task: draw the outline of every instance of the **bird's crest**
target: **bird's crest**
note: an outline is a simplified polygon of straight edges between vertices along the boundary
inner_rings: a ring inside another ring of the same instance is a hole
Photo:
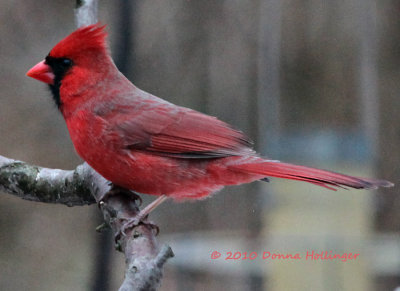
[[[56,58],[61,57],[70,57],[75,55],[79,55],[83,51],[92,50],[97,51],[95,50],[105,51],[107,50],[106,41],[107,33],[105,29],[105,25],[97,24],[82,27],[76,30],[59,42],[51,51],[49,55]]]

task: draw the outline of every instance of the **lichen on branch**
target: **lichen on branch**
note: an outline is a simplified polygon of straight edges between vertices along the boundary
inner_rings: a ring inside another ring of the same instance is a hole
[[[44,168],[28,164],[23,162],[5,158],[0,156],[0,189],[23,199],[40,202],[64,204],[68,206],[85,205],[89,205],[96,202],[92,192],[93,190],[89,188],[85,179],[89,172],[89,167],[85,164],[77,167],[75,170],[71,171]]]

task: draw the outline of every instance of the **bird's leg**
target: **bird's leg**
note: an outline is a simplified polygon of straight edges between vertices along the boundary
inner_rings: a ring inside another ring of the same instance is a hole
[[[136,216],[140,221],[146,217],[154,210],[165,201],[169,198],[165,195],[162,195],[152,202],[139,212],[140,213]]]
[[[149,214],[160,205],[169,198],[165,195],[162,195],[148,205],[143,209],[134,217],[127,220],[122,226],[120,232],[116,234],[115,239],[118,240],[118,238],[122,235],[126,235],[125,232],[128,229],[138,225],[141,223],[149,225],[154,228],[156,229],[156,230],[158,234],[158,226],[150,222],[146,221],[145,221]]]

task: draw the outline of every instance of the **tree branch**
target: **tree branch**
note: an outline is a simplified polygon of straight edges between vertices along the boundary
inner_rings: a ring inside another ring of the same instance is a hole
[[[89,205],[95,203],[95,199],[96,191],[100,190],[90,189],[87,184],[88,176],[94,176],[93,170],[86,164],[80,165],[73,171],[69,171],[44,168],[27,164],[23,162],[10,159],[0,156],[0,190],[19,197],[23,199],[40,202],[64,204],[68,206],[85,205]],[[109,189],[102,189],[103,194]]]
[[[156,290],[160,284],[162,276],[162,269],[165,262],[174,255],[170,247],[165,245],[160,248],[155,238],[154,228],[151,224],[143,223],[131,229],[126,229],[124,235],[120,235],[122,226],[128,221],[136,217],[140,210],[137,204],[137,195],[127,190],[113,186],[86,163],[79,166],[74,170],[70,171],[46,168],[30,165],[24,162],[13,160],[0,155],[0,190],[27,200],[49,203],[57,203],[69,206],[86,205],[98,202],[106,223],[111,227],[116,238],[116,249],[124,253],[126,260],[125,279],[119,290],[123,291],[134,290]],[[76,0],[75,18],[77,26],[93,24],[97,22],[97,0]],[[106,195],[110,190],[113,195]]]
[[[46,168],[35,166],[19,161],[0,156],[0,190],[27,200],[49,203],[57,203],[72,206],[92,204],[106,196],[100,205],[106,223],[110,226],[116,236],[121,233],[121,228],[126,221],[136,216],[140,210],[136,202],[135,194],[120,188],[113,188],[110,183],[85,163],[70,171]],[[125,279],[120,290],[156,290],[160,283],[162,275],[162,268],[167,259],[173,257],[173,253],[170,247],[165,245],[160,249],[155,238],[153,227],[148,224],[141,224],[135,228],[126,230],[124,236],[118,236],[116,243],[117,249],[125,254],[126,262]],[[112,195],[105,196],[110,190],[114,191]]]

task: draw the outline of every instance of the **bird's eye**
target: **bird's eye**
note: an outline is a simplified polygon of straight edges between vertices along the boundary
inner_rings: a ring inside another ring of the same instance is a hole
[[[61,62],[64,67],[68,67],[72,65],[72,61],[69,59],[65,58],[61,60],[63,61]]]

